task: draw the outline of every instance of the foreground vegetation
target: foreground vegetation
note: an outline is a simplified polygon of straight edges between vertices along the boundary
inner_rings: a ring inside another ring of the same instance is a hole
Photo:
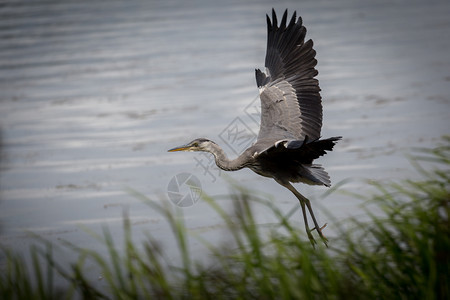
[[[125,240],[123,251],[119,251],[107,229],[100,238],[108,247],[109,257],[104,257],[93,251],[67,245],[79,254],[79,260],[69,268],[59,265],[52,254],[52,245],[45,241],[39,241],[44,250],[32,252],[32,266],[28,269],[18,256],[4,249],[7,260],[6,269],[0,275],[0,293],[4,299],[69,298],[75,297],[128,299],[143,298],[182,299],[274,299],[329,299],[449,299],[450,239],[449,219],[450,211],[450,139],[445,139],[445,144],[433,149],[423,149],[413,162],[422,176],[421,180],[407,180],[389,184],[371,183],[376,191],[369,197],[355,195],[379,210],[376,214],[367,209],[368,221],[351,220],[342,225],[332,224],[340,229],[339,239],[332,239],[329,248],[322,247],[312,248],[307,238],[301,233],[304,229],[294,227],[289,218],[270,201],[253,196],[238,187],[233,187],[237,192],[231,196],[235,205],[234,214],[229,214],[211,198],[204,198],[223,220],[233,241],[229,249],[224,249],[200,239],[210,250],[214,258],[212,264],[205,266],[193,260],[190,254],[187,240],[188,234],[179,210],[170,205],[158,204],[138,194],[133,193],[164,216],[170,224],[179,248],[182,264],[176,267],[167,266],[167,260],[159,244],[150,237],[144,245],[137,246],[132,241],[129,219],[124,218]],[[278,225],[267,229],[256,224],[251,206],[256,203],[267,206],[278,219]],[[104,278],[101,286],[92,282],[86,269],[87,263],[100,269]],[[63,277],[68,285],[62,288],[55,287],[55,276]],[[436,164],[437,168],[427,172],[421,165],[424,161]]]

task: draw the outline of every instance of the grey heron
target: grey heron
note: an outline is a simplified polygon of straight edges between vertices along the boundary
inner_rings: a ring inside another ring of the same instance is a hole
[[[229,160],[222,148],[213,141],[203,138],[198,138],[187,144],[168,150],[169,152],[180,151],[202,151],[212,153],[215,158],[216,165],[220,168],[227,171],[235,171],[246,167],[263,176],[272,178],[277,182],[291,191],[299,199],[307,234],[313,246],[316,242],[311,232],[316,230],[326,246],[327,240],[321,231],[325,226],[320,227],[314,215],[310,200],[298,192],[291,183],[301,182],[311,185],[323,185],[329,187],[331,182],[328,174],[320,164],[312,164],[314,160],[332,150],[335,144],[342,137],[333,137],[325,139],[320,139],[322,123],[322,107],[319,83],[315,76],[319,73],[315,68],[317,62],[312,40],[305,41],[306,29],[303,25],[301,17],[297,19],[295,10],[288,24],[286,10],[279,25],[275,11],[272,8],[272,19],[266,14],[268,35],[265,63],[265,72],[255,69],[256,82],[260,92],[261,110],[260,130],[255,143],[234,160]],[[308,210],[314,224],[313,228],[309,230],[307,215]]]

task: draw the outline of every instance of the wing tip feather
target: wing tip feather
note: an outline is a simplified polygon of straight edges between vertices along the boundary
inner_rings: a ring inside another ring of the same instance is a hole
[[[278,29],[278,23],[276,13],[274,8],[272,8],[272,26],[276,28],[274,29]]]

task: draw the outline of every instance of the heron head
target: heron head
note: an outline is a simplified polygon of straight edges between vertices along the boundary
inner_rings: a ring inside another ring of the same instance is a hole
[[[168,152],[185,151],[193,152],[195,151],[199,151],[210,152],[211,148],[211,145],[215,143],[205,138],[198,138],[185,145],[179,146],[168,150]]]

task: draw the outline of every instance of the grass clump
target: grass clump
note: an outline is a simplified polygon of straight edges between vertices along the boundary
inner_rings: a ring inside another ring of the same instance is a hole
[[[450,138],[445,138],[444,144],[434,149],[422,149],[413,161],[422,176],[420,180],[406,180],[394,183],[371,183],[376,190],[370,197],[358,195],[379,211],[366,210],[369,220],[363,221],[352,219],[343,224],[334,224],[340,231],[339,237],[330,239],[330,248],[320,247],[313,249],[303,233],[303,228],[296,228],[289,219],[292,213],[287,214],[278,209],[274,202],[260,197],[252,196],[250,192],[235,186],[231,197],[234,204],[234,213],[228,213],[215,200],[208,197],[203,198],[222,219],[231,240],[228,247],[219,247],[197,237],[209,249],[212,256],[212,264],[203,265],[193,260],[189,251],[188,234],[181,211],[165,202],[159,204],[136,192],[132,192],[164,216],[169,223],[178,246],[181,262],[180,266],[170,266],[162,248],[152,237],[139,247],[133,243],[131,228],[128,218],[124,216],[124,247],[120,252],[107,228],[98,238],[109,250],[106,257],[96,252],[67,244],[66,246],[77,252],[79,259],[69,267],[60,266],[52,254],[52,246],[49,242],[41,241],[44,246],[33,252],[32,266],[25,266],[17,255],[5,250],[6,264],[0,276],[0,293],[8,299],[41,298],[81,298],[134,299],[144,298],[173,299],[330,299],[449,299],[450,237],[449,221],[450,207]],[[256,224],[252,205],[265,205],[277,220],[276,225],[268,227]],[[100,269],[104,278],[101,285],[94,283],[85,270],[87,265]],[[67,285],[62,288],[56,288],[54,282],[55,275],[64,279]],[[423,161],[435,163],[437,167],[430,172],[420,166]]]

